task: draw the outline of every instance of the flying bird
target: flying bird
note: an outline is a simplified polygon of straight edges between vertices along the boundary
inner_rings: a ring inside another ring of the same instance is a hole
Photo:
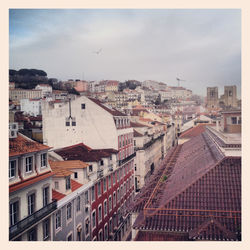
[[[101,53],[102,49],[102,48],[97,51],[94,51],[92,52],[98,55]]]

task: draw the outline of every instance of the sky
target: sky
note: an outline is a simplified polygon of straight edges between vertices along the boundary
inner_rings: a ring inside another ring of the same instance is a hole
[[[223,94],[225,85],[236,85],[238,94],[240,97],[241,85],[241,11],[237,9],[9,9],[9,69],[34,68],[46,71],[49,78],[56,78],[60,80],[74,79],[95,80],[101,80],[105,79],[122,81],[133,79],[141,81],[148,80],[160,81],[172,86],[177,86],[177,77],[186,81],[181,81],[181,86],[192,90],[194,94],[206,96],[206,87],[219,86],[219,95]],[[101,49],[100,53],[94,53]]]

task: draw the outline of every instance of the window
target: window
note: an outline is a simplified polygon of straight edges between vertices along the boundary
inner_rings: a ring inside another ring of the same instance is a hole
[[[115,173],[113,173],[113,186],[115,183]]]
[[[27,157],[26,160],[26,173],[33,171],[32,170],[33,159],[32,156],[31,157]]]
[[[16,161],[10,161],[9,164],[9,178],[14,178],[16,174]]]
[[[105,224],[104,229],[104,240],[108,240],[108,228],[107,224]]]
[[[136,163],[135,165],[135,172],[136,170]]]
[[[105,200],[104,203],[104,218],[107,214],[107,200]]]
[[[107,188],[106,180],[106,176],[103,180],[103,191],[106,192]]]
[[[88,217],[85,221],[85,235],[86,237],[89,233],[89,219]]]
[[[112,198],[110,194],[109,199],[109,211],[113,210],[112,209]]]
[[[101,166],[105,165],[104,164],[103,160],[101,160],[100,163]]]
[[[72,236],[72,232],[69,236],[68,234],[67,241],[72,241],[73,240]]]
[[[70,202],[67,206],[67,220],[71,219],[72,217],[72,206]]]
[[[81,104],[81,109],[85,109],[85,104]]]
[[[59,185],[58,181],[55,181],[54,183],[55,189],[59,189]]]
[[[76,126],[76,118],[74,117],[72,117],[72,126]]]
[[[111,175],[109,175],[108,178],[108,186],[110,189],[111,185]]]
[[[231,117],[231,120],[232,124],[237,124],[237,117]]]
[[[89,203],[89,199],[88,192],[87,190],[85,193],[85,204]]]
[[[98,182],[97,186],[98,188],[98,196],[102,195],[101,194],[101,182]]]
[[[78,173],[76,172],[74,172],[74,178],[77,179],[78,177]]]
[[[38,229],[35,228],[31,229],[28,233],[28,241],[36,241],[37,239],[37,230]]]
[[[95,186],[92,186],[91,191],[91,196],[92,202],[95,201]]]
[[[238,124],[241,124],[241,117],[239,117],[238,120]]]
[[[49,187],[45,187],[44,189],[43,187],[43,206],[44,206],[48,205],[49,201]]]
[[[99,205],[98,210],[98,222],[100,223],[102,220],[102,205]]]
[[[117,192],[117,203],[120,199],[120,191],[118,187]]]
[[[92,214],[92,228],[93,230],[96,226],[96,214],[95,210]]]
[[[46,167],[47,165],[47,153],[43,153],[45,154],[41,154],[41,167]]]
[[[19,215],[19,202],[17,201],[10,204],[10,226],[11,226],[15,225],[18,221],[19,217],[18,219]]]
[[[92,165],[89,165],[89,172],[92,172],[93,170],[93,169]]]
[[[113,195],[113,207],[117,206],[116,205],[116,192],[114,192]]]
[[[99,232],[98,239],[98,241],[103,241],[103,234],[101,229]]]
[[[66,190],[70,189],[71,188],[70,177],[71,176],[67,176],[66,179]]]
[[[80,207],[81,203],[81,200],[79,195],[77,198],[76,210],[79,211],[80,211],[81,205]]]
[[[35,193],[34,193],[30,195],[28,195],[28,215],[30,215],[34,213],[35,211]]]
[[[61,210],[59,210],[58,212],[57,210],[56,217],[56,224],[55,222],[56,226],[56,230],[57,229],[61,227]]]
[[[51,220],[47,219],[43,221],[43,239],[45,240],[49,238],[50,234],[50,221]]]
[[[70,121],[69,117],[66,117],[65,125],[68,126],[70,126]]]
[[[112,218],[110,218],[109,225],[109,234],[112,233]]]

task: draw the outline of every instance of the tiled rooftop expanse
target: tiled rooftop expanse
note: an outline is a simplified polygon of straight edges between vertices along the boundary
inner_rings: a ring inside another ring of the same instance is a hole
[[[166,180],[160,178],[153,192],[151,187],[147,185],[146,189],[150,190],[149,196],[145,196],[143,200],[139,194],[134,203],[133,211],[141,211],[134,224],[135,229],[171,232],[184,232],[188,235],[186,239],[233,240],[239,239],[239,233],[241,226],[241,157],[224,157],[220,151],[211,140],[206,133],[202,134],[183,144],[177,157],[176,162],[172,162],[172,171],[167,171],[171,164],[165,164],[167,169],[162,171],[163,175],[166,174]],[[141,233],[138,236],[138,241],[152,236]],[[144,209],[138,208],[138,204],[144,205]]]

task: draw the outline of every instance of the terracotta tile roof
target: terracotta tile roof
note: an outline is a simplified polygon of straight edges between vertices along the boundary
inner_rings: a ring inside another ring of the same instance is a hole
[[[30,153],[39,151],[43,150],[47,150],[51,148],[52,147],[49,147],[40,143],[36,142],[26,138],[22,135],[21,136],[20,132],[16,138],[10,138],[9,141],[9,156],[15,156]]]
[[[66,195],[59,192],[53,189],[52,190],[52,198],[53,200],[57,200],[57,201],[65,197]]]
[[[114,108],[110,108],[106,106],[105,105],[105,104],[96,99],[92,98],[89,97],[89,99],[95,103],[108,112],[114,116],[127,116],[127,115],[119,111]]]
[[[83,187],[83,185],[79,183],[74,180],[71,179],[71,188],[72,192],[81,187],[82,185]]]
[[[147,183],[150,193],[143,198],[140,193],[141,199],[140,204],[145,204],[140,214],[135,221],[134,228],[144,230],[148,230],[164,232],[173,232],[177,236],[182,232],[187,234],[188,239],[215,240],[234,240],[239,239],[239,235],[241,228],[241,157],[225,157],[217,148],[206,132],[198,136],[179,146],[180,149],[172,160],[170,159],[169,164],[165,164],[165,179],[158,179],[157,184],[154,184],[154,192]],[[145,186],[143,193],[146,194],[147,188]]]
[[[79,144],[74,145],[60,149],[55,150],[55,152],[61,156],[64,160],[79,160],[85,162],[97,162],[101,160],[102,158],[109,157],[113,154],[119,153],[118,152],[118,151],[114,149],[92,149],[84,144],[83,143],[79,143]]]
[[[9,186],[9,193],[10,193],[23,188],[31,185],[37,183],[37,182],[45,179],[50,177],[54,175],[55,174],[50,171],[43,173],[35,176],[28,179],[22,180],[20,182],[10,185]]]
[[[199,135],[205,131],[206,127],[209,124],[198,124],[198,125],[187,130],[182,133],[179,137],[180,138],[189,138],[194,137]]]
[[[135,137],[143,137],[143,134],[140,133],[135,130],[133,130],[134,136]]]
[[[57,162],[49,161],[49,163],[53,173],[54,173],[55,177],[63,177],[70,176],[73,172],[64,167],[58,165]]]
[[[58,168],[75,169],[82,169],[88,167],[86,166],[90,166],[88,164],[79,160],[69,160],[65,161],[51,161],[49,162],[51,167]]]

